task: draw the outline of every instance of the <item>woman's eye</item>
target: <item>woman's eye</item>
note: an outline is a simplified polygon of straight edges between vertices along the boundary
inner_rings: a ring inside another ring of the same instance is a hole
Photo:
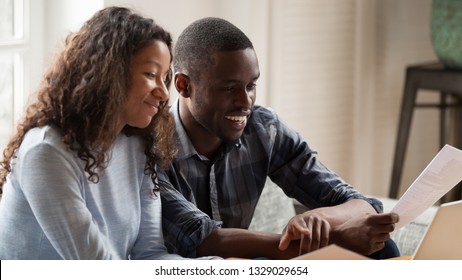
[[[156,74],[152,72],[149,72],[145,73],[146,76],[150,78],[155,78],[156,76]]]
[[[146,72],[145,75],[150,79],[155,79],[157,78],[157,74],[153,72]],[[168,84],[171,80],[171,75],[169,75],[167,74],[166,76],[162,78],[162,82],[165,84]]]

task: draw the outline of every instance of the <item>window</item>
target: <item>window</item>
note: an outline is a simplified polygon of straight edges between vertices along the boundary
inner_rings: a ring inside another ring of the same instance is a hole
[[[25,72],[24,58],[27,52],[27,47],[28,41],[25,30],[27,16],[25,7],[27,0],[0,0],[0,147],[2,151],[5,147],[8,140],[13,130],[14,124],[22,108],[24,96]]]

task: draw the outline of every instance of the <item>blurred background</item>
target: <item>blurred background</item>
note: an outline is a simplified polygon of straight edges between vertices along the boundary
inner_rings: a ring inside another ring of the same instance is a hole
[[[67,34],[78,29],[95,11],[107,6],[117,5],[129,7],[153,19],[172,33],[175,40],[183,29],[194,20],[207,16],[223,17],[241,28],[253,41],[259,60],[262,75],[257,84],[257,103],[274,108],[285,122],[298,131],[318,153],[323,162],[364,193],[384,197],[388,195],[405,73],[405,69],[408,65],[437,61],[431,42],[430,26],[432,6],[432,0],[212,0],[134,0],[130,1],[106,0],[0,0],[0,148],[3,149],[30,95],[34,93],[54,53],[60,49]],[[423,109],[415,111],[401,186],[401,192],[407,188],[439,150],[438,135],[438,110]],[[422,101],[439,100],[436,94],[421,94]],[[176,95],[172,87],[172,99]]]

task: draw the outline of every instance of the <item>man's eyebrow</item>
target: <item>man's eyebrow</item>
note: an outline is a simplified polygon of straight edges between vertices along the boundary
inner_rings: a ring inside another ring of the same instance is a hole
[[[229,80],[224,80],[221,82],[226,82],[235,83],[242,82],[241,80],[235,79],[227,79]],[[260,75],[260,74],[259,72],[258,75],[257,75],[251,79],[253,80],[251,81],[255,81],[259,79]]]

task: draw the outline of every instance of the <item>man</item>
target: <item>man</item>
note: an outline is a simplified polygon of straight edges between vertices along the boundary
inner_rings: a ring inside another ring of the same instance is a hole
[[[383,251],[386,243],[391,244],[392,254],[379,254],[376,258],[399,256],[393,242],[389,242],[389,235],[398,219],[397,214],[379,214],[382,210],[381,202],[362,195],[319,161],[316,154],[299,134],[282,123],[273,111],[255,104],[256,96],[256,84],[260,74],[256,53],[249,38],[233,24],[218,18],[205,18],[196,21],[186,28],[179,37],[174,52],[175,86],[179,93],[179,97],[170,110],[174,116],[180,145],[177,157],[168,173],[170,182],[187,199],[225,228],[248,228],[260,195],[268,176],[289,196],[295,198],[311,210],[291,218],[281,238],[279,248],[284,251],[292,240],[301,240],[300,253],[312,251],[332,243],[337,244],[365,255]],[[169,238],[173,218],[164,214],[164,232],[174,247],[183,246],[180,237]],[[173,193],[165,187],[164,197]],[[171,199],[168,204],[176,203]]]

